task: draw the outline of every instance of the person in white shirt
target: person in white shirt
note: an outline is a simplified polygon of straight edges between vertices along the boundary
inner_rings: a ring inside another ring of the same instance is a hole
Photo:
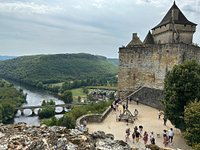
[[[169,132],[168,130],[169,141],[172,143],[174,135],[174,132],[172,128],[170,128]]]

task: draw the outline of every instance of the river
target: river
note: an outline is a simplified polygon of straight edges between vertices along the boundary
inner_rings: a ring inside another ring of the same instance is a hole
[[[28,86],[15,82],[13,82],[11,81],[17,89],[22,89],[24,93],[28,94],[27,95],[26,99],[27,103],[26,103],[21,106],[36,106],[41,105],[42,101],[44,100],[48,100],[52,99],[57,104],[64,104],[64,102],[60,100],[51,94],[43,90],[39,90],[35,88]],[[31,110],[27,110],[29,109],[25,110],[24,111],[24,116],[21,116],[19,112],[17,113],[15,118],[14,119],[14,123],[24,122],[30,125],[38,125],[40,124],[40,120],[39,120],[38,116],[30,117]],[[57,113],[58,112],[61,111],[62,108],[56,108]],[[56,115],[56,117],[60,117],[63,115]]]

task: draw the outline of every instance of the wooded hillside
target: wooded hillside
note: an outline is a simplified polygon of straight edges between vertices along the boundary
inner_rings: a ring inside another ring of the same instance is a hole
[[[90,54],[81,53],[79,54],[66,54],[46,55],[24,56],[15,58],[10,60],[0,61],[0,76],[34,85],[40,82],[44,84],[49,83],[53,83],[78,79],[95,78],[113,76],[117,74],[117,67],[110,62],[106,57],[90,55]]]

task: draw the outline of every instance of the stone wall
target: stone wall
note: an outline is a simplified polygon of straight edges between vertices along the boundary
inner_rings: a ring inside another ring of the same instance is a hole
[[[85,119],[86,121],[91,123],[92,122],[102,122],[108,115],[112,110],[110,106],[109,108],[105,109],[107,110],[105,111],[101,114],[90,114],[84,115],[80,117],[76,120],[76,126],[79,126],[84,123],[83,122]]]
[[[174,65],[181,64],[186,60],[191,60],[193,59],[200,63],[200,47],[195,46],[181,43],[177,44],[158,44],[144,45],[129,47],[123,47],[119,49],[119,61],[118,80],[118,84],[119,96],[124,95],[124,93],[129,93],[135,91],[139,85],[156,88],[163,89],[165,74],[166,76],[166,72],[172,69]]]
[[[159,89],[157,89],[146,87],[142,87],[142,88],[133,94],[129,96],[131,99],[132,100],[136,100],[137,98],[139,99],[139,103],[141,103],[152,107],[155,108],[163,110],[164,108],[163,103],[162,105],[161,101],[163,98],[163,91]]]

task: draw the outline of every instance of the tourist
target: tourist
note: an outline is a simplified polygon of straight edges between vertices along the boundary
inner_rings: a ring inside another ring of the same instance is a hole
[[[87,124],[87,120],[85,119],[84,118],[83,123],[84,128],[86,128]]]
[[[166,134],[167,136],[167,130],[164,129],[163,132],[163,138]]]
[[[166,147],[168,143],[168,139],[167,130],[163,130],[163,143],[165,147]]]
[[[115,106],[116,106],[116,111],[120,110],[118,108],[119,104],[117,102]]]
[[[129,139],[130,133],[130,128],[127,128],[126,131],[126,139],[125,137],[126,141],[125,139],[126,143],[128,139]]]
[[[128,118],[126,119],[127,125],[128,126],[129,119]]]
[[[164,124],[166,127],[167,117],[165,114],[163,118]]]
[[[134,144],[135,136],[135,132],[133,132],[132,135],[133,142]]]
[[[166,135],[164,135],[163,139],[163,143],[165,147],[167,146],[168,142],[168,136]]]
[[[160,119],[161,115],[161,111],[159,109],[158,114],[158,119]]]
[[[125,111],[126,107],[126,105],[125,104],[121,105],[123,106],[123,113]]]
[[[172,143],[174,135],[174,132],[172,128],[170,128],[169,132],[168,130],[169,142],[171,142]]]
[[[114,110],[113,106],[113,102],[110,106],[112,110]]]
[[[128,97],[130,104],[132,100],[131,97]]]
[[[138,129],[138,127],[136,125],[134,128],[134,132],[136,133]]]
[[[141,136],[142,134],[143,126],[141,124],[139,127],[139,132]]]
[[[81,124],[78,129],[82,132],[84,132],[84,128],[85,129],[83,124]]]
[[[138,106],[139,104],[139,98],[136,98],[136,102]]]
[[[152,131],[150,134],[150,140],[151,144],[155,144],[155,142],[154,133]]]
[[[138,143],[141,135],[140,134],[138,130],[137,130],[135,134],[136,138],[136,142]]]
[[[146,131],[145,130],[143,137],[144,144],[146,145],[148,140],[148,135]]]
[[[137,109],[135,109],[134,112],[134,116],[138,116],[138,112],[139,113]]]

